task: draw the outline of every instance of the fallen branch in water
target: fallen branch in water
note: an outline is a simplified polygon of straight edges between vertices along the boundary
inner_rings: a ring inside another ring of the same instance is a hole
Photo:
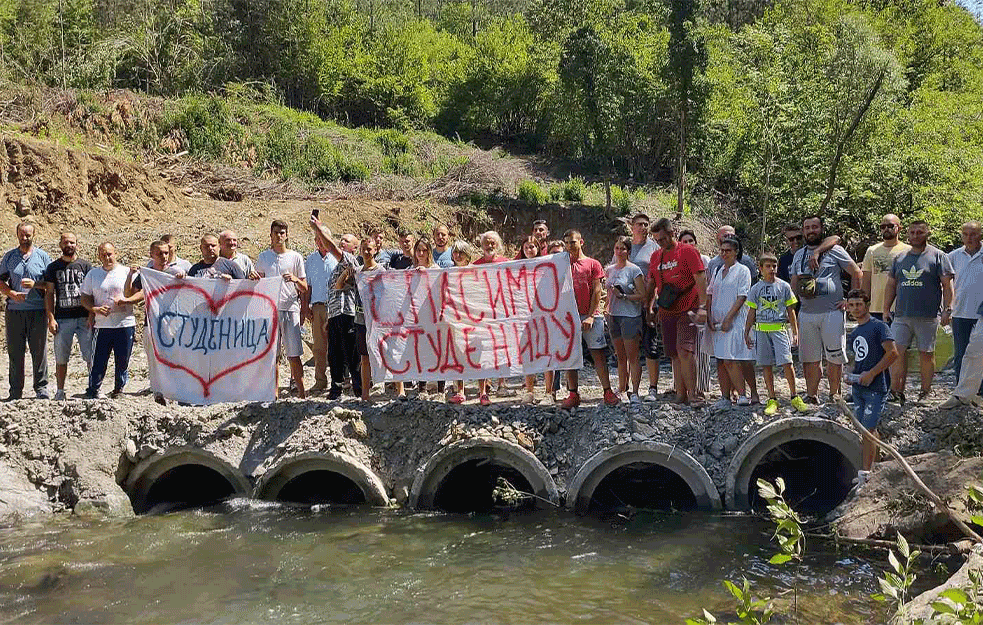
[[[834,533],[829,534],[818,532],[806,532],[805,535],[812,538],[876,548],[897,549],[897,542],[884,540],[855,538],[840,536]],[[968,540],[958,542],[935,545],[926,545],[910,544],[911,549],[929,553],[947,553],[963,555],[971,551],[972,542]]]
[[[555,507],[559,507],[554,502],[531,493],[527,493],[519,490],[503,477],[497,477],[496,486],[491,493],[494,501],[503,503],[511,507],[517,507],[524,501],[534,499],[547,503]]]
[[[956,527],[968,538],[977,543],[983,543],[983,538],[972,529],[961,519],[956,514],[940,497],[927,487],[896,448],[874,436],[861,424],[841,396],[836,401],[839,411],[849,418],[864,440],[868,441],[884,450],[896,460],[922,493],[939,508],[943,510]]]

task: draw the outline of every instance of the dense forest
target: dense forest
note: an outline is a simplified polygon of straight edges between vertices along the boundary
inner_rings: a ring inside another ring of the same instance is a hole
[[[83,89],[127,88],[169,98],[202,92],[222,93],[243,83],[272,91],[288,105],[348,126],[432,130],[449,137],[485,144],[491,142],[569,162],[597,179],[615,179],[622,184],[675,186],[680,211],[689,211],[691,198],[700,197],[736,211],[747,230],[773,238],[785,220],[819,210],[857,240],[873,232],[872,224],[885,212],[928,218],[944,241],[955,241],[958,223],[983,213],[983,3],[960,5],[941,0],[236,0],[0,0],[0,71],[6,82]]]

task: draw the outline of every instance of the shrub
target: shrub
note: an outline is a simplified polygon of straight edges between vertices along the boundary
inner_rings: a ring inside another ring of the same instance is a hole
[[[549,186],[549,198],[551,202],[558,202],[562,200],[564,196],[563,189],[563,185],[554,184]]]
[[[549,198],[547,192],[538,184],[534,181],[530,180],[525,180],[518,185],[517,193],[518,199],[532,206],[539,206],[547,203]]]
[[[418,177],[422,175],[422,167],[416,158],[411,154],[403,154],[385,157],[382,164],[382,172],[407,177]]]
[[[165,116],[163,136],[175,129],[181,129],[187,138],[190,152],[195,155],[222,158],[225,154],[226,148],[238,132],[238,124],[234,121],[230,107],[226,101],[218,97],[188,96],[176,102],[174,108]]]
[[[631,191],[612,184],[611,189],[612,205],[618,214],[622,216],[628,215],[637,204],[643,197],[642,191]]]
[[[565,201],[576,202],[583,202],[586,191],[586,185],[582,179],[576,177],[570,179],[563,184],[563,198]]]
[[[381,147],[384,154],[388,157],[396,158],[402,155],[407,154],[411,151],[411,144],[409,139],[406,135],[399,131],[394,129],[390,129],[379,132],[376,136],[376,141]]]
[[[284,178],[297,177],[309,182],[319,183],[341,181],[348,182],[366,180],[370,175],[369,167],[343,153],[327,137],[316,134],[302,134],[295,125],[284,122],[276,122],[270,127],[261,145],[261,156],[266,165],[277,168]]]

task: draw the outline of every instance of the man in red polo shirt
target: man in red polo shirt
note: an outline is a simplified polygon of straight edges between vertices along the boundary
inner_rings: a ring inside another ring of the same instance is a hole
[[[597,374],[604,391],[604,403],[608,405],[617,405],[621,401],[611,388],[607,366],[606,340],[604,318],[600,310],[601,292],[601,280],[604,276],[603,268],[597,260],[586,256],[583,252],[583,241],[581,233],[576,230],[567,230],[562,237],[570,257],[574,292],[582,324],[582,333],[583,339],[591,353]],[[578,370],[568,370],[567,375],[570,394],[562,403],[561,407],[568,410],[576,407],[581,403],[578,390],[579,374]]]
[[[651,228],[655,239],[661,248],[652,254],[649,270],[649,281],[654,287],[649,306],[650,314],[658,314],[663,334],[664,351],[671,357],[677,403],[697,405],[696,386],[697,373],[694,353],[697,339],[697,325],[706,323],[707,288],[705,274],[705,267],[698,251],[692,245],[677,243],[673,225],[669,219],[663,217]]]

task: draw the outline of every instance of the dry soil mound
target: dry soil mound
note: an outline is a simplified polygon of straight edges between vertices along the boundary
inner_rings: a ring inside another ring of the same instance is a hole
[[[0,153],[0,205],[6,226],[19,219],[28,218],[44,223],[91,227],[102,224],[141,220],[152,212],[172,210],[183,205],[186,201],[156,173],[141,166],[101,154],[93,154],[47,142],[4,136]]]

